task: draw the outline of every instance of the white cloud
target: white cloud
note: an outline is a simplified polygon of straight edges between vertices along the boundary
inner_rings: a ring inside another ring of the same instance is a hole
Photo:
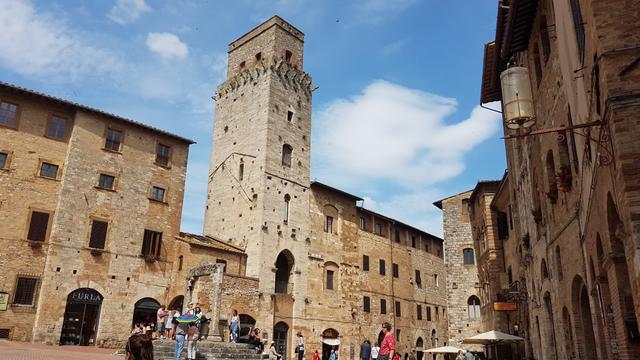
[[[39,11],[27,0],[0,0],[0,23],[2,27],[0,34],[0,43],[2,47],[0,54],[0,66],[24,75],[55,76],[72,80],[83,74],[100,74],[114,71],[121,66],[119,59],[107,50],[89,45],[89,41],[81,38],[78,31],[71,28],[64,20]]]
[[[188,50],[187,45],[180,40],[176,35],[169,33],[149,33],[147,37],[146,44],[149,50],[161,56],[163,59],[168,60],[173,58],[180,59],[184,59],[188,54]]]
[[[108,16],[113,21],[122,25],[130,23],[136,20],[145,13],[152,9],[146,4],[144,0],[117,0],[115,4],[111,9]]]
[[[493,134],[499,129],[499,115],[479,108],[474,108],[468,118],[455,124],[446,124],[444,120],[458,109],[456,99],[444,97],[384,81],[375,81],[364,89],[360,95],[347,99],[339,99],[332,102],[316,115],[315,124],[316,137],[314,143],[319,172],[336,184],[362,185],[376,181],[417,189],[452,178],[465,170],[464,155]]]

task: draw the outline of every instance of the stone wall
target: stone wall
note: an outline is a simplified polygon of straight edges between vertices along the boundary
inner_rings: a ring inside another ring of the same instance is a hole
[[[449,342],[452,346],[461,346],[462,339],[475,335],[481,331],[481,321],[469,318],[468,301],[471,296],[479,296],[478,289],[480,285],[478,277],[477,260],[474,256],[474,264],[464,264],[463,249],[475,249],[471,230],[468,199],[472,191],[469,191],[441,200],[441,205],[443,213],[443,230],[444,234],[447,299]]]

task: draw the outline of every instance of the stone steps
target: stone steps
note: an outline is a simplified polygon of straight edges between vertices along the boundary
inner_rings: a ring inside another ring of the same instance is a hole
[[[268,359],[268,355],[257,353],[254,346],[247,344],[239,344],[201,340],[197,346],[197,360],[238,360],[242,359],[253,360]],[[175,360],[175,341],[170,340],[160,341],[153,341],[154,351],[154,360]],[[187,353],[187,343],[185,340],[184,348],[181,354],[181,359],[186,359]]]

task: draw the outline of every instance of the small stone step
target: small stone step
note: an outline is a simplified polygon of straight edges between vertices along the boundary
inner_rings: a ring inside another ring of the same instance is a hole
[[[215,342],[206,340],[202,340],[197,342],[197,360],[238,360],[242,359],[251,360],[255,360],[268,359],[268,355],[257,353],[255,347],[249,344],[239,344],[235,343]],[[171,340],[159,341],[153,341],[154,351],[154,360],[175,360],[175,341]],[[187,343],[185,342],[183,350],[180,359],[186,359],[187,351]]]

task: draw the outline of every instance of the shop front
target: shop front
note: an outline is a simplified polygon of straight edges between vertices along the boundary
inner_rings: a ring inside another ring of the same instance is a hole
[[[101,306],[103,298],[101,294],[94,289],[86,288],[81,288],[75,290],[68,295],[59,345],[79,345],[84,346],[91,345],[95,345],[98,327]]]

